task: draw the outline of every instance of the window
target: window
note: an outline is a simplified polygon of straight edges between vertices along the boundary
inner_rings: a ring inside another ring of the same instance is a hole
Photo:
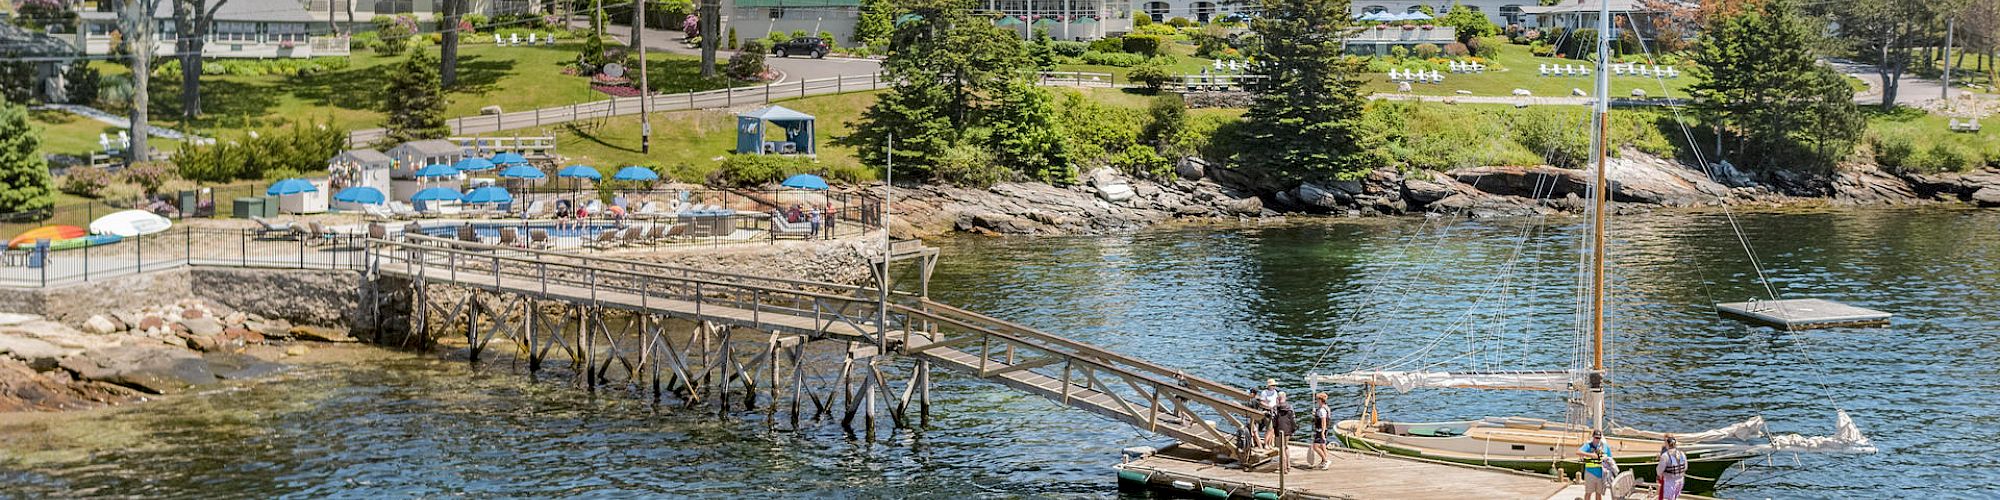
[[[1212,15],[1216,10],[1215,4],[1210,2],[1202,1],[1193,4],[1193,9],[1197,22],[1205,24],[1209,22]]]
[[[1499,13],[1506,23],[1511,25],[1522,23],[1523,13],[1521,5],[1505,5],[1499,8]]]
[[[1385,7],[1380,5],[1370,5],[1362,9],[1362,14],[1370,14],[1387,12],[1389,10]]]
[[[406,14],[414,12],[414,0],[377,0],[374,4],[374,12],[377,14]]]
[[[772,8],[768,9],[769,15],[769,19],[777,20],[778,19],[783,19],[786,11],[782,8]]]
[[[270,43],[281,43],[290,42],[296,44],[302,44],[308,42],[308,37],[305,23],[271,23],[266,25]]]
[[[1406,13],[1416,13],[1421,12],[1424,6],[1420,5],[1414,5],[1406,8]]]
[[[210,36],[210,40],[218,42],[234,42],[238,43],[256,41],[258,28],[258,23],[221,21],[214,23],[214,31]]]
[[[1166,2],[1160,1],[1154,1],[1144,4],[1144,12],[1155,22],[1164,22],[1170,14],[1171,8]]]

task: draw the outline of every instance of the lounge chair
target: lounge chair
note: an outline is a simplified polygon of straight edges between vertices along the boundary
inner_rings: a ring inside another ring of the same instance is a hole
[[[385,240],[388,238],[386,225],[378,223],[369,223],[367,231],[368,238],[378,240]]]
[[[276,222],[257,217],[250,218],[259,225],[255,235],[256,238],[261,239],[275,235],[280,236],[287,236],[294,232],[294,224],[287,222]]]
[[[662,224],[653,224],[646,229],[644,240],[649,243],[657,243],[664,239],[667,226]]]
[[[551,242],[548,231],[544,229],[531,229],[528,234],[529,236],[528,247],[538,249],[545,249],[551,247]]]
[[[331,231],[327,229],[319,222],[312,221],[308,223],[309,232],[306,236],[306,242],[310,244],[331,243],[335,234]]]
[[[771,223],[770,237],[774,240],[780,237],[797,237],[803,239],[811,238],[812,231],[809,221],[791,222],[782,217],[772,217]]]
[[[538,200],[531,203],[520,213],[523,218],[534,218],[546,215],[548,214],[547,205],[545,201]]]
[[[422,214],[408,204],[398,201],[393,201],[386,204],[391,213],[397,218],[402,219],[409,219],[418,217]]]
[[[618,229],[606,229],[599,233],[596,238],[587,242],[588,246],[603,249],[617,244]]]
[[[643,243],[643,228],[635,225],[624,230],[622,236],[622,240],[619,246],[633,246]]]
[[[670,214],[657,202],[647,202],[632,214],[636,217],[646,217],[651,218]]]
[[[502,246],[517,247],[523,244],[519,240],[516,228],[507,227],[500,229],[498,244]]]
[[[457,227],[457,238],[461,241],[473,243],[479,243],[482,241],[471,224],[464,224]]]
[[[604,212],[605,208],[602,202],[593,198],[585,204],[583,208],[589,213],[587,214],[596,215]]]
[[[394,220],[398,217],[388,208],[380,205],[364,205],[361,210],[367,220],[380,221]]]

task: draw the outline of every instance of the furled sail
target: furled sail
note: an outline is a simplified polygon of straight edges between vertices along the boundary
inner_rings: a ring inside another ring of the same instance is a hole
[[[1685,433],[1671,433],[1647,431],[1621,426],[1613,429],[1612,435],[1642,437],[1654,439],[1662,439],[1671,435],[1683,444],[1701,443],[1722,440],[1731,440],[1742,441],[1751,439],[1763,434],[1766,427],[1766,421],[1760,416],[1730,426],[1701,432]]]
[[[1846,454],[1865,454],[1874,453],[1878,450],[1871,440],[1861,433],[1858,427],[1844,409],[1837,412],[1835,433],[1830,436],[1806,436],[1798,434],[1789,434],[1769,436],[1767,444],[1738,446],[1735,450],[1759,455],[1777,452]]]
[[[1399,371],[1363,370],[1331,375],[1309,374],[1306,381],[1316,386],[1321,383],[1351,385],[1373,385],[1390,387],[1405,393],[1417,388],[1466,388],[1565,391],[1581,385],[1585,371],[1524,371],[1492,372]]]

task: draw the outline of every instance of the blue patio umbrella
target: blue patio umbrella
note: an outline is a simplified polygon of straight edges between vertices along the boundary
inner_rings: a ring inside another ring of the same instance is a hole
[[[459,171],[472,172],[490,170],[496,168],[495,162],[490,161],[483,158],[475,157],[467,157],[452,164],[452,167]]]
[[[547,176],[539,169],[529,165],[523,164],[516,164],[508,167],[501,171],[499,176],[503,178],[516,179],[542,179]]]
[[[583,179],[601,180],[602,176],[594,167],[583,165],[573,165],[563,169],[557,173],[558,177],[568,178]]]
[[[502,165],[524,165],[529,162],[520,154],[509,152],[503,152],[494,156],[491,161],[494,163]]]
[[[631,181],[654,181],[660,178],[658,174],[652,170],[645,167],[637,166],[628,166],[621,169],[613,175],[614,180]]]
[[[830,188],[824,179],[816,175],[808,174],[797,174],[786,179],[781,183],[785,187],[799,189],[824,190]]]
[[[433,178],[454,176],[459,174],[459,170],[451,166],[442,164],[432,164],[421,168],[414,172],[414,176],[418,178]]]
[[[267,189],[267,195],[278,196],[318,191],[318,188],[310,182],[300,178],[288,178],[276,182]]]
[[[462,196],[460,192],[453,188],[441,187],[432,187],[424,189],[412,196],[412,201],[450,201],[457,200]]]
[[[343,189],[335,194],[334,200],[340,202],[363,204],[380,204],[386,202],[386,196],[378,189],[366,186],[356,186]]]
[[[498,203],[507,203],[512,201],[512,196],[506,189],[496,186],[484,186],[467,193],[459,199],[462,203],[475,204]]]

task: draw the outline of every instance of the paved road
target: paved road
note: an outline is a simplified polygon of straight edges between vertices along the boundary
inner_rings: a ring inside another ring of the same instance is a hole
[[[801,57],[785,58],[767,57],[767,65],[783,74],[783,81],[865,75],[879,71],[880,63],[873,59],[862,59],[828,56],[822,59],[813,59]],[[647,29],[644,34],[648,50],[659,50],[679,54],[699,56],[699,49],[681,44],[682,32]],[[613,24],[607,28],[613,38],[630,46],[630,27]],[[722,64],[734,51],[717,49],[718,65]]]
[[[1858,78],[1868,85],[1868,90],[1857,93],[1856,101],[1865,104],[1880,104],[1882,99],[1883,79],[1875,66],[1842,59],[1832,59],[1827,62],[1838,71]],[[1896,103],[1905,106],[1919,106],[1928,101],[1941,98],[1943,89],[1942,82],[1938,80],[1918,78],[1908,72],[1899,81]]]

